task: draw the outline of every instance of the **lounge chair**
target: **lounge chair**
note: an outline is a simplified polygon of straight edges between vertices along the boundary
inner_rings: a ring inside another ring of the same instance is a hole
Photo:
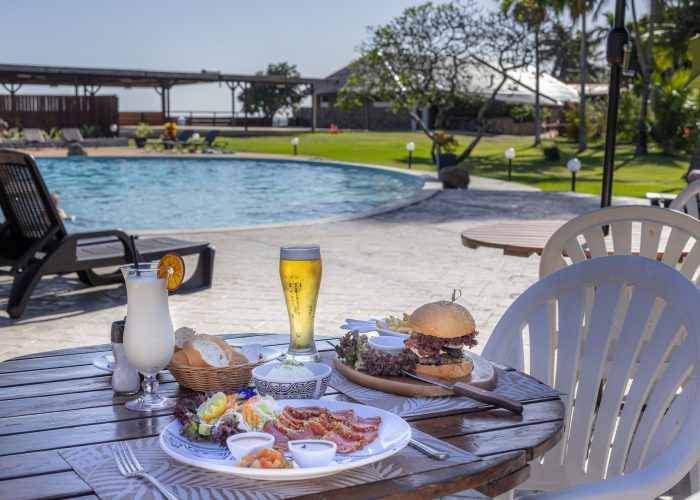
[[[193,143],[194,149],[200,149],[205,150],[209,148],[216,149],[215,142],[219,135],[220,135],[220,131],[216,130],[212,130],[206,134],[204,138],[203,138],[198,142]]]
[[[178,148],[182,146],[191,138],[195,131],[186,130],[181,133],[174,139],[159,139],[155,141],[147,142],[144,147],[144,149],[153,149],[157,150]]]
[[[40,129],[28,128],[23,130],[24,140],[25,144],[29,145],[33,145],[37,147],[37,149],[43,144],[47,143],[43,133]]]
[[[65,128],[62,130],[63,138],[64,143],[78,143],[83,144],[85,141],[79,129],[75,128]]]
[[[92,286],[121,282],[122,278],[118,270],[107,274],[98,274],[93,269],[118,266],[132,261],[132,255],[127,234],[118,230],[108,230],[68,234],[55,205],[32,156],[14,150],[0,149],[0,204],[5,220],[0,225],[0,273],[14,276],[7,307],[8,314],[14,318],[20,317],[24,311],[34,289],[43,275],[76,272],[83,283]],[[193,242],[167,237],[136,239],[136,247],[143,261],[155,261],[166,253],[173,251],[183,255],[198,255],[198,262],[194,273],[179,289],[186,290],[211,286],[215,251],[212,245],[206,242]]]

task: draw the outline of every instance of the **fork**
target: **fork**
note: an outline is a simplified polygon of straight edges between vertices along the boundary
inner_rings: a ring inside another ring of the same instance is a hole
[[[125,442],[111,443],[112,452],[116,463],[119,470],[122,475],[128,478],[135,477],[140,477],[149,481],[169,500],[179,500],[178,497],[171,493],[166,487],[150,474],[145,471],[136,458],[129,446]]]

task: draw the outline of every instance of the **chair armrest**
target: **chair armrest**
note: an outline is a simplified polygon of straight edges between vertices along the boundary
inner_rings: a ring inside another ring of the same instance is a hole
[[[98,231],[77,233],[69,234],[66,238],[62,239],[62,245],[68,245],[77,246],[80,240],[109,237],[113,237],[119,240],[122,244],[124,248],[125,254],[130,261],[133,261],[133,256],[131,248],[129,236],[125,232],[118,230],[104,230],[102,231]]]

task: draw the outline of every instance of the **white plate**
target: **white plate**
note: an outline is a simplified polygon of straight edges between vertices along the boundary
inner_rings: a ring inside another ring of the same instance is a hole
[[[113,372],[115,366],[115,362],[114,357],[112,353],[106,353],[101,355],[100,355],[92,360],[92,364],[97,368],[109,372]]]
[[[379,427],[379,435],[374,441],[361,450],[346,455],[338,454],[332,463],[324,467],[301,468],[297,466],[291,469],[263,469],[241,468],[235,466],[235,461],[227,448],[214,443],[198,442],[191,441],[180,435],[180,423],[175,421],[168,425],[161,434],[159,440],[162,450],[171,457],[184,463],[201,468],[247,478],[262,480],[297,480],[315,478],[334,474],[384,459],[393,455],[405,447],[411,437],[411,428],[402,418],[383,410],[368,406],[334,401],[308,400],[286,400],[278,402],[280,410],[286,406],[298,407],[311,406],[321,406],[331,411],[353,409],[358,416],[363,417],[381,416],[382,421]],[[292,456],[286,453],[287,459]]]
[[[376,331],[381,336],[391,336],[405,339],[409,336],[408,334],[400,333],[386,329],[378,328],[376,322],[386,325],[384,321],[372,318],[368,320],[357,320],[347,318],[345,324],[339,326],[341,329],[350,330],[356,330],[360,333],[364,333]]]
[[[250,344],[242,346],[237,346],[250,361],[257,361],[260,354],[264,356],[265,362],[270,361],[279,357],[284,353],[281,349],[274,347],[264,347],[257,344]],[[93,359],[92,363],[96,368],[110,372],[114,372],[114,358],[112,353],[105,353]]]
[[[379,334],[381,336],[389,336],[396,337],[404,339],[406,339],[410,336],[408,334],[396,332],[391,330],[383,329],[377,327],[376,330]],[[380,320],[379,319],[379,323],[386,325],[386,323]]]

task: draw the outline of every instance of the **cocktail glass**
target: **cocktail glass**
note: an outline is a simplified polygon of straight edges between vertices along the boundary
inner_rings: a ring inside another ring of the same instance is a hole
[[[127,314],[123,341],[125,353],[131,365],[145,376],[142,385],[143,393],[139,398],[125,403],[128,409],[136,411],[150,411],[171,408],[176,402],[157,393],[158,383],[156,377],[158,372],[166,366],[172,357],[175,343],[173,326],[169,312],[168,301],[168,292],[165,279],[159,276],[157,263],[143,263],[121,266],[126,284],[127,292]]]

